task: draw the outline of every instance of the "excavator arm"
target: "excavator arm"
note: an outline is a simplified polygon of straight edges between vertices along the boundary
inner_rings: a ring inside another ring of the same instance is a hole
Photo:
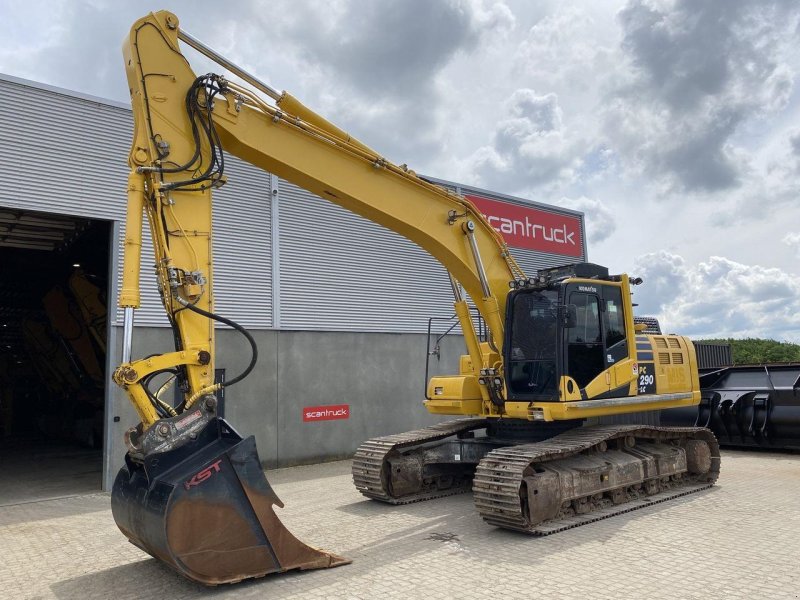
[[[130,364],[126,359],[114,378],[125,387],[146,429],[171,411],[148,395],[141,382],[154,373],[179,366],[187,381],[186,401],[179,409],[191,408],[201,397],[213,403],[213,346],[211,238],[211,196],[213,188],[224,184],[224,150],[410,239],[439,261],[451,275],[457,310],[476,378],[482,368],[501,366],[487,363],[487,353],[480,348],[461,287],[469,295],[491,330],[494,356],[502,355],[505,303],[510,281],[524,279],[524,273],[512,258],[503,239],[468,199],[426,181],[404,166],[395,165],[325,120],[287,93],[279,93],[245,73],[179,29],[176,16],[159,11],[135,23],[124,50],[135,123],[134,140],[130,154],[129,199],[123,287],[119,302],[129,316],[139,304],[139,264],[142,211],[147,216],[153,238],[159,287],[165,308],[179,340],[177,351]],[[272,106],[244,87],[212,74],[198,78],[179,49],[181,39],[239,73],[275,101]],[[492,389],[482,388],[485,401]]]

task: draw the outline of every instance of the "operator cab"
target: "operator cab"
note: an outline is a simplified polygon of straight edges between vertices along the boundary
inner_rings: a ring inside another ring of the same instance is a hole
[[[609,276],[607,268],[589,263],[580,263],[539,271],[535,279],[509,293],[506,325],[505,356],[507,400],[516,401],[559,401],[559,385],[564,374],[574,380],[574,384],[568,380],[568,387],[577,384],[580,391],[614,364],[628,357],[628,341],[626,336],[622,286],[619,277]]]

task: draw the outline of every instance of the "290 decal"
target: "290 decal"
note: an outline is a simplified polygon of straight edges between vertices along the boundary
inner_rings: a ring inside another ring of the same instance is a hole
[[[638,394],[656,394],[656,387],[654,363],[639,363],[638,374],[638,385],[637,390]]]

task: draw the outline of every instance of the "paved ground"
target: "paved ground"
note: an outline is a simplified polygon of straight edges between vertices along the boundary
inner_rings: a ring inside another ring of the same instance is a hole
[[[5,505],[98,492],[101,488],[102,460],[102,451],[53,440],[41,439],[35,440],[20,436],[9,440],[0,441],[0,512]]]
[[[362,499],[351,486],[348,461],[268,472],[268,477],[288,507],[279,512],[285,524],[302,539],[352,558],[353,564],[332,570],[276,575],[237,585],[209,589],[187,582],[126,542],[112,521],[108,495],[101,494],[5,506],[0,511],[0,598],[114,598],[337,598],[575,598],[799,598],[800,589],[800,456],[736,451],[723,454],[723,475],[714,489],[541,539],[518,535],[487,526],[475,515],[468,495],[401,507],[390,507]]]

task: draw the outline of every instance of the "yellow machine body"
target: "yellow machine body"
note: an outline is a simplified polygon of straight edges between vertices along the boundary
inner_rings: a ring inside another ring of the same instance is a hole
[[[452,376],[435,376],[429,381],[425,406],[432,414],[498,417],[543,421],[571,420],[697,405],[700,401],[700,387],[694,346],[688,338],[675,335],[648,335],[637,333],[633,318],[633,309],[627,275],[621,275],[618,281],[603,281],[574,278],[563,279],[559,285],[603,286],[619,288],[627,348],[626,357],[602,370],[584,386],[579,386],[569,374],[562,374],[551,398],[532,401],[515,401],[507,399],[501,408],[482,400],[479,376],[470,355],[462,355],[460,363],[460,374]],[[480,344],[481,368],[493,366],[502,381],[505,374],[504,360],[485,342]],[[607,396],[614,391],[624,390],[611,398]],[[507,384],[503,381],[503,392],[506,396]]]

